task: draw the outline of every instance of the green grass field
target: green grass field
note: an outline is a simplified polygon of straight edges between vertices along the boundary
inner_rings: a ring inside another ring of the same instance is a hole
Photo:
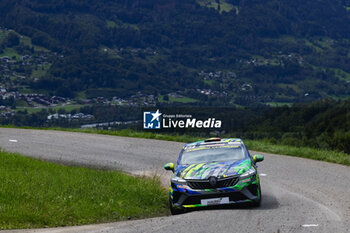
[[[318,53],[319,53],[323,52],[323,48],[319,47],[318,45],[314,43],[309,40],[305,39],[304,41],[307,46],[313,49]]]
[[[47,64],[47,65],[40,66],[35,70],[34,68],[32,71],[32,77],[36,78],[40,78],[44,77],[47,73],[48,69],[49,70],[51,66],[51,64]]]
[[[70,105],[60,105],[52,107],[35,107],[37,108],[31,107],[26,107],[20,106],[16,108],[16,111],[22,111],[27,110],[28,113],[34,113],[39,112],[43,109],[48,109],[46,110],[52,109],[56,111],[60,109],[62,109],[66,111],[67,112],[69,112],[75,109],[77,110],[82,107],[85,106],[90,106],[88,105],[82,105],[76,104],[72,104]]]
[[[176,102],[181,103],[193,103],[198,102],[198,100],[188,97],[181,97],[177,98],[170,96],[168,96],[169,100],[167,101],[164,100],[164,96],[159,96],[158,99],[158,101],[163,102],[168,102],[172,103]]]
[[[18,106],[21,107],[28,107],[28,104],[23,100],[17,100],[15,101],[16,107]]]
[[[30,47],[33,47],[36,52],[49,52],[51,51],[43,47],[35,45],[32,44],[31,38],[27,37],[28,36],[23,36],[19,34],[17,34],[21,37],[20,38],[21,43]]]
[[[266,104],[272,107],[276,107],[289,106],[289,107],[293,105],[293,103],[281,102],[267,102]]]
[[[26,46],[33,47],[36,52],[49,52],[49,50],[43,47],[35,45],[32,44],[31,38],[22,35],[14,31],[11,31],[18,35],[19,39],[20,37],[20,42],[21,44]],[[13,48],[5,48],[4,52],[1,55],[0,53],[1,58],[3,56],[7,56],[11,58],[15,56],[17,60],[19,59],[21,55],[16,52]],[[0,43],[5,39],[9,32],[8,31],[0,30]]]
[[[11,153],[0,151],[0,229],[51,227],[97,223],[158,216],[168,214],[168,193],[160,184],[157,178],[134,177],[117,171],[107,171],[78,167],[66,166],[34,159]]]
[[[216,10],[219,10],[218,8],[219,4],[215,1],[217,0],[197,0],[198,4],[204,7],[213,8]],[[220,0],[220,9],[220,13],[225,12],[229,12],[234,8],[236,8],[233,5],[227,2],[225,1],[227,0]]]
[[[17,60],[20,59],[20,55],[17,53],[15,49],[11,48],[5,48],[2,54],[0,54],[0,57],[2,57],[6,56],[10,58],[11,60],[14,56],[16,60],[17,58]]]
[[[214,80],[204,80],[203,82],[208,85],[211,86],[213,86],[215,82]]]
[[[191,103],[198,102],[198,100],[188,97],[184,97],[176,98],[169,96],[169,101],[171,102],[186,103]]]
[[[120,21],[119,20],[119,24],[113,21],[109,20],[107,20],[106,23],[107,27],[110,28],[118,28],[122,27],[127,28],[125,27],[130,27],[138,31],[140,30],[137,24],[131,24]]]
[[[341,80],[350,81],[350,73],[344,71],[344,70],[337,68],[329,68],[330,70],[334,72],[336,78],[337,78]],[[323,67],[312,65],[313,69],[324,72],[326,72],[326,68],[324,67]]]
[[[337,78],[342,79],[340,80],[350,81],[350,73],[344,71],[344,70],[338,68],[334,68],[331,70],[333,70]]]

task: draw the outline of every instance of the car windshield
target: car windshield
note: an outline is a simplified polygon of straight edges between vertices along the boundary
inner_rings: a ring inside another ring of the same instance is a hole
[[[216,147],[218,146],[211,147],[205,146],[207,147],[202,147],[189,149],[184,151],[181,159],[180,164],[187,164],[202,163],[219,162],[233,160],[240,160],[245,158],[245,154],[244,149],[240,146],[224,146]]]

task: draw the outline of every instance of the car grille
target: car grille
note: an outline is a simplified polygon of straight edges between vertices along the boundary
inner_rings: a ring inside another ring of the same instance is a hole
[[[221,188],[234,186],[238,181],[240,179],[237,177],[233,177],[229,178],[219,179],[216,185],[214,186],[212,186],[209,182],[209,180],[188,180],[187,183],[190,188],[195,189],[206,189]]]

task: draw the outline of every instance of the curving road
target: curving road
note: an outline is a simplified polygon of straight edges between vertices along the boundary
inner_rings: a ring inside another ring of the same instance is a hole
[[[182,232],[277,232],[334,232],[341,233],[350,232],[350,167],[299,158],[263,153],[266,160],[259,165],[263,196],[262,206],[256,209],[237,207],[189,212],[182,215],[113,223],[75,227],[18,231],[9,232],[89,232],[93,233],[132,232]],[[120,169],[133,174],[149,174],[156,173],[161,176],[164,183],[168,182],[170,174],[163,171],[162,166],[168,162],[175,162],[183,143],[100,135],[53,131],[9,129],[0,128],[0,146],[8,151],[18,152],[28,156],[63,163],[105,168]]]

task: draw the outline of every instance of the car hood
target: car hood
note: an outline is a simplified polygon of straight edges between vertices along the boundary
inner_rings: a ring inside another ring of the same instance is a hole
[[[251,168],[251,163],[250,159],[246,159],[242,160],[228,161],[220,162],[202,163],[186,165],[179,165],[176,170],[176,176],[180,177],[184,179],[207,179],[212,176],[218,177],[218,178],[236,175],[239,175],[245,172]]]

